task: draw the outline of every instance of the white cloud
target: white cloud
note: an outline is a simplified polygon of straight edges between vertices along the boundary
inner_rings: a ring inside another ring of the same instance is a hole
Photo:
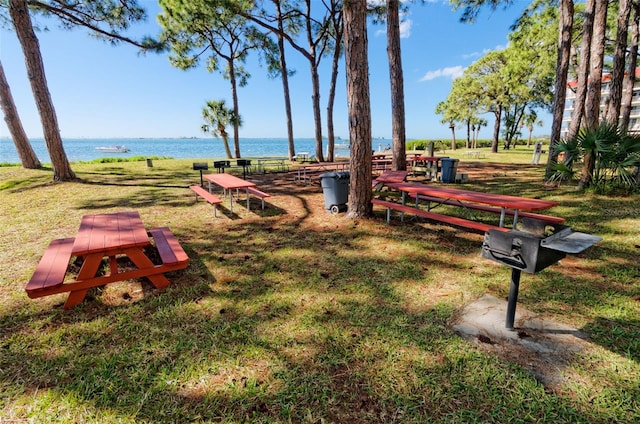
[[[419,81],[429,81],[437,78],[444,77],[449,77],[452,79],[458,78],[458,77],[462,76],[464,69],[465,68],[459,65],[452,67],[448,67],[432,71],[428,71]]]
[[[409,38],[411,34],[411,29],[414,22],[409,18],[410,12],[407,11],[400,14],[399,18],[400,20],[399,28],[400,32],[400,38]],[[386,36],[386,23],[383,23],[384,27],[380,29],[375,32],[375,36]],[[371,4],[375,2],[371,0],[368,2]],[[382,3],[385,1],[379,1]]]
[[[463,60],[464,59],[468,59],[477,58],[483,56],[492,51],[498,51],[503,50],[508,46],[502,45],[498,45],[491,49],[484,49],[480,52],[474,52],[462,55]]]
[[[481,53],[479,52],[473,52],[471,53],[462,55],[462,59],[471,59],[475,58],[480,57]]]
[[[411,34],[412,20],[408,19],[400,21],[400,37],[403,38],[409,38]]]

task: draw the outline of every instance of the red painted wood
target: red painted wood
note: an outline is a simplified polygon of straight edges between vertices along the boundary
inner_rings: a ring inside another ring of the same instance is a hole
[[[443,204],[462,207],[492,213],[501,213],[501,208],[499,208],[477,204],[465,203],[461,203],[455,200],[446,200],[429,196],[417,195],[412,193],[410,196],[414,197],[418,196],[420,200],[430,201]],[[561,224],[565,222],[565,218],[519,211],[518,215],[521,219],[522,217],[537,219],[546,222],[558,224]],[[515,215],[515,211],[510,209],[506,209],[504,214],[511,216]]]
[[[208,203],[213,204],[221,204],[222,200],[215,195],[210,193],[206,190],[200,186],[190,186],[190,189],[196,193],[196,200],[198,195],[204,198]]]
[[[74,244],[72,253],[77,256],[82,256],[94,253],[119,251],[117,250],[135,246],[142,247],[150,243],[146,230],[138,212],[134,211],[108,214],[86,215],[82,218],[79,230]]]
[[[42,257],[26,287],[27,293],[62,284],[68,267],[71,256],[71,252],[74,242],[74,238],[66,238],[52,240]]]
[[[374,180],[378,183],[400,183],[404,182],[408,174],[408,171],[385,171]]]
[[[153,238],[157,249],[164,264],[174,264],[184,262],[190,260],[177,239],[167,226],[150,229],[149,232]]]
[[[496,229],[502,231],[508,231],[509,229],[479,222],[451,216],[439,214],[427,211],[410,206],[382,200],[378,199],[372,199],[372,204],[377,205],[422,217],[433,221],[445,223],[457,227],[466,229],[472,231],[483,233],[487,232],[491,229]]]
[[[253,187],[257,184],[242,179],[230,174],[222,173],[216,174],[207,174],[203,177],[226,190],[233,189],[237,189],[251,187]]]
[[[452,188],[428,185],[417,183],[388,183],[387,187],[405,192],[411,194],[417,194],[445,199],[452,199],[469,202],[485,204],[513,209],[534,211],[547,209],[558,205],[558,202],[539,199],[528,198],[506,195],[488,193],[471,191]]]

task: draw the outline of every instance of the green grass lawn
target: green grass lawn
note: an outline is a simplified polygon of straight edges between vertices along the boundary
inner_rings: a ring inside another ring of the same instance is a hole
[[[518,306],[588,333],[589,348],[556,365],[563,378],[555,386],[544,386],[519,360],[508,361],[476,342],[463,339],[450,328],[462,307],[486,293],[502,298],[507,296],[510,270],[479,257],[482,236],[418,221],[386,223],[381,210],[370,220],[353,221],[324,212],[321,187],[295,185],[285,173],[275,177],[253,176],[261,189],[272,194],[263,213],[256,200],[249,213],[238,204],[230,218],[226,201],[215,219],[210,204],[195,201],[187,186],[199,182],[199,174],[191,169],[191,160],[155,159],[153,169],[143,162],[72,164],[79,181],[61,184],[51,182],[51,171],[0,166],[0,422],[110,423],[247,422],[339,423],[512,422],[640,422],[640,196],[608,197],[575,191],[572,185],[549,189],[542,182],[543,166],[530,167],[531,151],[523,149],[486,155],[465,188],[557,200],[561,205],[547,212],[563,216],[574,229],[602,236],[603,242],[536,275],[523,274]],[[83,214],[138,210],[147,226],[169,226],[190,256],[189,268],[169,274],[170,288],[160,292],[145,281],[128,281],[92,291],[85,302],[67,312],[61,308],[65,294],[30,300],[23,289],[50,240],[75,235]],[[461,159],[459,172],[471,165],[463,152],[446,152]]]

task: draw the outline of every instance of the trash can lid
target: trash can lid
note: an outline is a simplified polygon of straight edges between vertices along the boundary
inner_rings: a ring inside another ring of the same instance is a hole
[[[460,160],[456,158],[442,158],[441,161],[443,162],[447,161],[452,162],[457,162]]]
[[[338,173],[336,172],[326,172],[328,173],[324,173],[319,176],[321,178],[338,178]]]

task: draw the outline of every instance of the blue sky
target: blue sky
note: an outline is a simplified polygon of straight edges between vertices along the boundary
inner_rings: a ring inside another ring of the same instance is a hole
[[[88,36],[85,30],[60,30],[54,21],[45,21],[50,30],[38,34],[48,82],[63,138],[190,137],[206,137],[199,129],[202,124],[201,111],[207,99],[225,99],[231,105],[230,84],[218,73],[208,73],[204,67],[185,71],[171,67],[166,55],[149,54],[140,56],[135,47],[122,44],[116,47]],[[474,24],[459,23],[460,13],[452,11],[446,1],[432,1],[412,6],[403,25],[402,54],[404,77],[407,139],[450,138],[450,131],[435,113],[437,103],[446,99],[453,79],[485,52],[506,46],[509,28],[528,2],[520,1],[508,9],[483,10]],[[268,78],[255,57],[247,63],[252,76],[247,86],[239,89],[240,112],[243,120],[240,137],[287,137],[281,80]],[[384,26],[369,24],[369,50],[373,137],[391,138],[390,97],[385,30]],[[12,32],[3,29],[0,35],[0,57],[25,129],[29,137],[42,137],[42,129],[27,78],[19,43]],[[294,119],[295,138],[313,138],[314,132],[308,63],[292,50],[288,57],[289,65],[297,71],[290,81]],[[342,62],[334,114],[336,135],[348,139],[348,130],[344,66]],[[154,35],[160,31],[155,18],[160,9],[155,1],[139,0],[149,13],[149,20],[135,28],[135,33]],[[321,104],[323,116],[323,135],[326,135],[325,115],[330,63],[326,58],[321,70]],[[550,133],[551,117],[543,112],[544,126],[534,129],[534,134],[542,135]],[[483,138],[491,138],[492,115],[485,115],[490,124],[479,134]],[[0,123],[0,137],[10,136],[3,119]],[[457,136],[465,136],[460,128]]]

